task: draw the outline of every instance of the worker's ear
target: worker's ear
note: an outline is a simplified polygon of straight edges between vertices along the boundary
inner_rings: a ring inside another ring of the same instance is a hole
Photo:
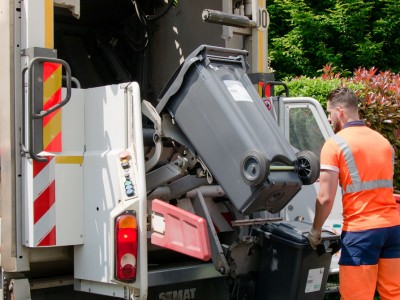
[[[339,106],[338,106],[335,108],[338,114],[339,118],[343,117],[344,115],[344,111],[343,107]]]

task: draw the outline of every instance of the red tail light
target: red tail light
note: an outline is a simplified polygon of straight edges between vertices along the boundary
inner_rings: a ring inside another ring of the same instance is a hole
[[[138,243],[137,236],[137,224],[136,215],[134,211],[126,211],[115,218],[115,224],[115,278],[120,281],[127,282],[134,282],[136,278],[137,260],[137,247]]]

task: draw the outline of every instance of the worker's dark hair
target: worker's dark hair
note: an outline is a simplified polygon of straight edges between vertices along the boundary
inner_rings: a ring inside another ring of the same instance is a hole
[[[331,106],[335,107],[339,105],[342,105],[347,108],[352,108],[357,109],[358,107],[358,99],[354,92],[349,89],[350,88],[344,87],[339,87],[330,92],[327,98],[327,101],[329,101],[331,105]]]

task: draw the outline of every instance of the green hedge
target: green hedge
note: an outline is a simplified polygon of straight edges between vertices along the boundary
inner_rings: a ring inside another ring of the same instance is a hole
[[[394,184],[396,193],[400,193],[400,159],[399,155],[400,147],[400,112],[399,108],[400,100],[400,75],[389,71],[383,72],[378,72],[374,67],[368,70],[364,68],[359,68],[354,72],[353,77],[347,78],[340,78],[339,74],[334,74],[329,66],[325,66],[323,76],[316,78],[311,78],[303,76],[288,80],[284,80],[288,87],[289,91],[291,97],[301,96],[306,97],[311,97],[317,99],[326,110],[326,98],[330,91],[340,86],[347,86],[352,89],[356,93],[360,100],[359,108],[360,116],[366,123],[371,128],[379,132],[387,138],[393,146],[395,150],[395,161]],[[280,87],[277,85],[275,94],[280,94]]]

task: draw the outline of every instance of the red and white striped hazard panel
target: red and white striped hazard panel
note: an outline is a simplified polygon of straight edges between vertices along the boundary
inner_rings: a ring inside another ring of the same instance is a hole
[[[33,247],[54,246],[57,244],[56,235],[56,193],[55,170],[55,157],[47,156],[47,162],[43,162],[33,161],[33,172],[32,176],[33,180],[33,217],[31,221],[33,226]],[[43,109],[47,110],[57,104],[61,101],[62,73],[62,66],[59,64],[46,62],[43,66]],[[50,152],[62,152],[62,110],[60,109],[43,118],[42,124],[43,126],[43,150]]]
[[[56,246],[56,209],[55,201],[56,203],[55,168],[55,158],[47,156],[48,162],[41,162],[33,161],[33,221],[33,244],[34,247],[49,246]]]

